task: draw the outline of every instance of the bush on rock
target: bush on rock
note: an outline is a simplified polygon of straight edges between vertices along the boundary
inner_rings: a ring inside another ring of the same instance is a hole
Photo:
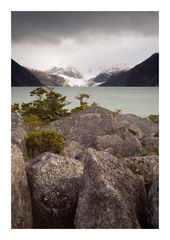
[[[152,122],[156,123],[159,123],[159,115],[156,115],[152,114],[148,116],[148,120],[149,118]]]
[[[63,134],[57,132],[52,130],[34,130],[30,132],[29,132],[27,137],[26,138],[26,143],[28,154],[30,157],[34,157],[41,154],[42,153],[47,151],[50,152],[56,153],[60,153],[64,146],[64,141]]]

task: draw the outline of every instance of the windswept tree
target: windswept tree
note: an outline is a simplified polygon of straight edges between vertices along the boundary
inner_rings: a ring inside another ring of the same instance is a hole
[[[71,112],[72,113],[74,113],[79,112],[79,111],[88,109],[90,106],[86,100],[84,99],[89,99],[90,97],[90,95],[82,93],[79,94],[79,95],[75,97],[76,99],[80,101],[80,106],[72,109]]]
[[[35,90],[31,91],[30,96],[36,96],[38,99],[39,100],[41,101],[43,98],[43,97],[48,91],[41,87],[37,88]]]
[[[90,96],[88,94],[80,93],[79,95],[75,97],[76,99],[80,101],[80,105],[87,104],[87,101],[86,103],[85,99],[89,99]]]
[[[32,91],[31,90],[30,96],[36,97],[36,99],[31,102],[27,103],[22,103],[21,106],[18,104],[13,104],[11,108],[12,111],[15,112],[20,113],[27,125],[27,129],[32,129],[35,124],[36,128],[38,127],[39,122],[41,127],[44,124],[48,124],[48,123],[58,119],[69,114],[68,108],[67,110],[66,107],[69,104],[66,100],[66,96],[62,96],[60,93],[56,93],[53,89],[47,90],[41,87],[39,87]],[[29,124],[30,122],[30,126],[28,126]]]

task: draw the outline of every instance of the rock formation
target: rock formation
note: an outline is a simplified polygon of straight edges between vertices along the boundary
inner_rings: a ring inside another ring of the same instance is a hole
[[[110,135],[98,136],[96,140],[96,149],[100,151],[104,151],[103,150],[119,158],[122,157],[129,156],[140,155],[144,152],[141,145],[139,140],[129,131],[124,128],[120,128],[122,129],[118,129],[114,134]]]
[[[154,123],[149,120],[141,118],[131,114],[126,114],[118,115],[104,108],[97,106],[93,106],[86,110],[71,115],[63,118],[60,120],[55,121],[51,123],[47,126],[42,129],[52,129],[63,133],[66,139],[70,141],[76,141],[85,146],[86,147],[96,147],[95,144],[96,139],[98,136],[111,135],[115,134],[120,135],[127,135],[126,130],[130,131],[137,139],[141,139],[143,136],[147,136],[158,132],[158,124]]]
[[[27,175],[31,190],[34,228],[74,228],[74,218],[78,199],[79,191],[81,185],[81,181],[83,173],[83,164],[77,160],[65,158],[61,156],[46,152],[35,159],[34,159],[27,164]]]
[[[148,214],[147,212],[148,220],[148,226],[151,228],[159,228],[159,179],[157,178],[155,178],[151,187],[148,194]]]
[[[20,117],[16,114],[12,113],[12,136],[11,157],[11,202],[12,212],[11,227],[14,228],[32,228],[32,215],[31,204],[30,193],[27,181],[25,170],[25,162],[24,155],[25,157],[24,139],[25,133],[22,126],[22,122]]]
[[[159,125],[149,120],[141,118],[131,114],[117,114],[98,106],[92,106],[91,108],[62,118],[49,124],[41,129],[51,129],[63,133],[65,141],[65,146],[60,156],[53,153],[46,152],[27,162],[25,171],[25,158],[26,154],[24,137],[25,133],[22,126],[21,118],[16,114],[12,114],[12,228],[31,228],[33,219],[33,228],[159,228],[158,209],[159,202],[158,185],[159,169],[158,151],[159,149]],[[28,178],[29,188],[27,183]]]
[[[151,186],[155,178],[158,177],[159,173],[159,160],[157,155],[148,155],[144,156],[138,156],[126,158],[120,160],[126,167],[130,168],[133,173],[139,175],[143,176],[145,183],[146,190],[148,190]]]
[[[130,169],[126,168],[118,159],[107,153],[103,152],[99,152],[91,148],[87,150],[84,165],[85,163],[83,181],[83,187],[80,193],[76,214],[75,221],[76,228],[138,228],[145,227],[145,221],[146,195],[143,178],[132,173]]]

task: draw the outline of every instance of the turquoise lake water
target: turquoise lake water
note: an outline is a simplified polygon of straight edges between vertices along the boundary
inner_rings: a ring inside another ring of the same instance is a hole
[[[79,101],[74,97],[82,93],[90,94],[90,98],[88,100],[89,103],[95,102],[99,105],[110,110],[114,111],[117,109],[121,109],[123,113],[129,113],[137,115],[143,117],[145,117],[151,114],[159,114],[159,87],[54,87],[55,91],[60,93],[65,96],[66,96],[68,101],[72,102],[66,107],[70,109],[74,107],[79,106]],[[11,94],[12,97],[11,102],[16,103],[28,102],[34,99],[28,95],[36,87],[12,87]]]

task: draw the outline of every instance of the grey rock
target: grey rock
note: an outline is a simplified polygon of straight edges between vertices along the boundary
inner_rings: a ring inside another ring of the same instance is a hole
[[[130,114],[126,114],[118,115],[104,108],[94,105],[88,109],[78,113],[72,114],[59,120],[55,121],[51,123],[47,126],[43,127],[43,129],[52,129],[63,133],[66,140],[79,142],[79,144],[84,145],[87,149],[87,147],[91,147],[95,148],[94,144],[96,140],[97,136],[110,135],[116,134],[122,128],[123,128],[130,132],[136,139],[140,139],[144,136],[149,135],[158,131],[158,125],[146,119],[141,118]]]
[[[83,187],[80,193],[77,208],[75,219],[75,224],[76,228],[140,228],[145,226],[146,220],[145,212],[146,206],[146,195],[143,177],[133,174],[131,170],[127,168],[115,157],[105,152],[100,152],[91,148],[86,151],[86,157],[84,161],[85,166],[84,170]]]
[[[154,180],[159,174],[159,159],[157,155],[149,155],[145,156],[138,156],[126,158],[120,160],[126,167],[130,168],[133,173],[138,175],[142,175],[144,177],[146,189],[148,191]]]
[[[84,147],[76,141],[71,141],[67,140],[66,139],[65,144],[63,151],[62,150],[63,155],[69,158],[73,158],[77,159],[77,155],[78,156],[84,151]]]
[[[25,132],[23,129],[21,119],[17,114],[12,114],[12,133],[11,166],[11,211],[12,209],[11,216],[11,227],[14,228],[32,228],[32,214],[31,203],[29,186],[28,186],[26,174],[25,170],[24,147],[24,136]]]
[[[122,123],[122,125],[127,126],[125,127],[135,133],[133,134],[137,136],[140,138],[143,138],[141,137],[146,136],[157,133],[159,130],[159,124],[153,122],[147,119],[142,118],[132,114],[122,114],[119,119]]]
[[[144,148],[146,152],[150,153],[154,153],[158,155],[159,153],[159,137],[157,137],[150,135],[152,136],[145,136],[141,139],[141,143],[143,146],[143,150]]]
[[[150,189],[148,195],[148,226],[151,228],[159,228],[159,181],[158,177],[154,180],[153,184]]]
[[[67,140],[76,141],[85,146],[86,147],[93,146],[95,140],[97,136],[101,135],[105,135],[107,133],[112,132],[116,124],[116,120],[114,117],[112,112],[106,109],[102,108],[98,106],[93,106],[93,107],[75,114],[71,114],[71,115],[51,123],[47,126],[43,128],[46,129],[51,129],[56,130],[63,133],[65,137]]]
[[[116,131],[116,134],[112,135],[110,135],[98,136],[96,140],[96,149],[100,151],[106,151],[111,154],[119,158],[122,157],[126,157],[130,156],[139,155],[143,154],[144,150],[143,152],[142,146],[139,140],[129,131],[124,128],[122,129],[121,127],[121,133],[120,135],[120,131]]]
[[[25,154],[25,140],[24,140],[26,133],[23,127],[22,119],[21,116],[15,113],[12,113],[11,116],[11,142],[14,144],[18,145],[18,147],[22,149],[22,150]]]
[[[31,190],[32,199],[33,217],[33,224],[34,228],[74,228],[74,217],[78,200],[79,190],[81,186],[83,171],[83,164],[79,161],[72,159],[65,158],[61,156],[46,152],[41,155],[27,164],[27,174]]]

